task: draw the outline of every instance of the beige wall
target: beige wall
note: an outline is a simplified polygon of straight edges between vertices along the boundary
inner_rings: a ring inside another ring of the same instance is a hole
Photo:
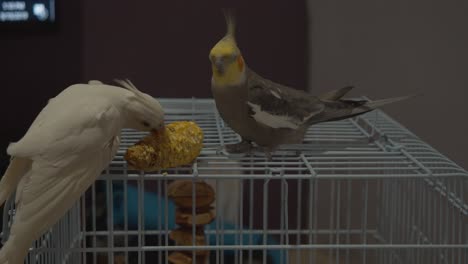
[[[462,166],[468,168],[468,89],[468,1],[378,0],[318,0],[309,2],[309,40],[311,44],[309,76],[309,88],[315,93],[350,84],[357,86],[352,95],[366,95],[372,98],[395,96],[422,91],[424,96],[405,102],[386,107],[384,110],[437,149],[451,158]]]

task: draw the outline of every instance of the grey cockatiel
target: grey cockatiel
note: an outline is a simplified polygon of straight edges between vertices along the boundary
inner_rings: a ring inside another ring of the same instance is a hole
[[[225,12],[227,27],[227,33],[211,50],[209,57],[212,64],[212,83],[211,87],[218,111],[225,122],[242,137],[242,143],[226,146],[228,152],[243,152],[249,150],[252,141],[266,150],[267,154],[277,146],[283,144],[294,144],[301,143],[308,127],[318,123],[343,119],[363,114],[381,106],[408,98],[408,96],[381,100],[371,102],[364,100],[347,100],[342,98],[352,87],[346,87],[318,96],[314,96],[308,93],[281,85],[261,77],[247,66],[236,43],[234,34],[235,28],[233,16],[229,12]]]
[[[126,89],[102,84],[96,80],[86,84],[71,85],[50,101],[40,113],[22,139],[16,143],[10,144],[7,151],[12,158],[9,166],[0,182],[0,205],[16,190],[16,211],[9,238],[0,252],[0,264],[22,264],[32,242],[60,219],[72,206],[108,165],[115,155],[120,143],[120,132],[122,128],[131,128],[143,131],[157,130],[163,126],[164,113],[158,101],[150,96],[139,91],[129,82],[119,81]]]

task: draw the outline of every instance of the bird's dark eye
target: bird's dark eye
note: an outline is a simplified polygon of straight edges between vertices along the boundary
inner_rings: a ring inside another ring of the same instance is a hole
[[[149,127],[150,125],[148,122],[144,121],[142,123],[145,127]]]
[[[230,54],[232,55],[228,55],[225,60],[231,62],[235,61],[237,57],[237,55],[235,54]]]

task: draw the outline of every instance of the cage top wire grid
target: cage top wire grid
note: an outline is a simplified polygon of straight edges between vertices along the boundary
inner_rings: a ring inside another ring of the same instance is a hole
[[[237,230],[226,230],[218,225],[221,221],[217,216],[215,233],[232,231],[237,234],[252,234],[258,231],[265,240],[267,234],[281,234],[280,245],[252,245],[227,245],[218,244],[204,247],[191,246],[169,247],[167,235],[163,246],[156,247],[139,245],[138,250],[161,250],[205,248],[211,250],[242,248],[272,249],[347,248],[363,249],[363,264],[366,260],[365,249],[377,248],[402,249],[439,247],[444,244],[466,250],[468,207],[468,195],[464,194],[468,188],[468,173],[379,110],[351,119],[320,124],[310,127],[302,145],[284,145],[272,154],[272,160],[268,160],[262,152],[243,155],[228,155],[220,150],[223,145],[240,142],[240,137],[224,123],[212,99],[159,99],[165,110],[167,123],[184,120],[193,120],[204,130],[204,148],[194,163],[188,166],[150,173],[129,170],[124,159],[125,150],[147,134],[126,129],[122,131],[121,146],[116,156],[100,179],[107,187],[108,214],[113,216],[113,209],[110,188],[112,180],[134,180],[143,184],[143,180],[204,179],[236,180],[249,179],[249,192],[253,193],[253,181],[281,180],[283,188],[288,179],[295,179],[300,190],[301,180],[313,185],[314,189],[308,193],[308,213],[298,208],[295,228],[291,217],[288,221],[288,214],[286,187],[278,195],[286,201],[275,205],[270,211],[281,211],[280,225],[272,225],[268,221],[268,184],[263,184],[263,208],[255,208],[263,212],[263,223],[254,226],[252,217],[254,208],[252,194],[249,194],[249,228]],[[114,238],[111,233],[126,234],[127,230],[114,230],[113,217],[107,218],[109,231],[96,231],[96,206],[92,205],[93,229],[84,232],[80,219],[86,214],[85,197],[80,206],[76,206],[49,232],[36,242],[37,253],[47,248],[59,255],[53,255],[50,262],[49,255],[36,255],[35,250],[31,251],[29,263],[59,263],[53,261],[60,259],[67,263],[80,263],[80,258],[65,254],[66,249],[74,249],[76,253],[94,251],[84,242],[84,248],[78,246],[85,237],[95,237],[100,232],[107,235],[108,244],[113,246]],[[464,263],[461,259],[467,259],[467,255],[442,253],[431,262],[411,252],[382,251],[379,259],[394,263],[440,263],[447,263],[458,258],[458,263]],[[367,205],[372,182],[378,187],[379,197],[374,209],[379,211],[380,216],[372,224],[367,221],[369,215],[376,215]],[[7,238],[13,203],[11,197],[4,213],[3,240]],[[341,243],[338,237],[345,233],[348,240],[354,234],[362,234],[360,241]],[[289,198],[297,208],[306,203],[299,190],[295,204],[293,195]],[[351,207],[351,188],[355,201],[362,201],[362,208]],[[295,246],[288,243],[288,234],[298,234]],[[351,216],[363,219],[359,228],[350,222]],[[138,235],[143,233],[143,218],[139,214]],[[320,188],[331,182],[331,197],[328,189],[319,189],[317,181],[321,181]],[[307,215],[308,227],[303,229],[301,214]],[[242,222],[243,206],[241,201],[237,222]],[[349,180],[365,180],[352,188]],[[346,229],[340,223],[340,219],[347,214]],[[366,240],[369,234],[378,240],[379,244]],[[330,197],[318,202],[317,197],[325,193]],[[346,208],[341,205],[341,198],[348,196]],[[306,244],[300,238],[301,234],[309,234]],[[340,189],[339,184],[345,178],[348,185]],[[320,234],[329,236],[328,243],[321,240]],[[139,211],[144,212],[143,202],[138,202]],[[111,246],[103,249],[109,251],[116,250]],[[94,203],[94,184],[91,191]],[[327,202],[325,211],[320,205]],[[434,207],[439,200],[439,211]],[[169,231],[161,226],[163,234]],[[125,223],[129,220],[124,212]],[[54,252],[54,244],[59,250]],[[108,263],[112,263],[112,254]],[[336,234],[336,239],[330,234]]]
[[[255,153],[251,155],[228,155],[220,149],[223,145],[240,142],[240,137],[225,124],[217,111],[213,99],[160,99],[165,110],[167,123],[183,120],[193,120],[204,130],[204,147],[200,155],[191,167],[182,168],[156,173],[146,173],[144,178],[158,178],[162,176],[167,179],[186,178],[197,176],[204,178],[229,178],[242,179],[280,177],[297,179],[304,178],[353,178],[444,177],[468,177],[467,172],[378,109],[353,119],[318,124],[310,127],[302,145],[284,145],[272,154],[272,160],[268,161],[263,153]],[[146,134],[130,130],[124,130],[122,134],[121,146],[109,169],[114,172],[106,177],[138,177],[138,172],[127,171],[126,163],[123,157],[127,148],[142,138]],[[242,172],[256,170],[267,173],[247,174]]]

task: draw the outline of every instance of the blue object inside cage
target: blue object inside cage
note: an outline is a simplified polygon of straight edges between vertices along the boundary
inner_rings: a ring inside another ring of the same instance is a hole
[[[141,198],[144,205],[142,209],[144,218],[142,220],[144,229],[149,230],[159,230],[166,229],[171,230],[177,227],[175,223],[175,205],[169,198],[167,201],[156,193],[145,191]],[[127,225],[129,230],[134,230],[138,229],[139,199],[138,188],[129,184],[127,187]],[[114,225],[123,226],[125,222],[125,218],[124,191],[121,185],[114,184],[113,199],[113,213]],[[208,234],[207,238],[210,245],[216,245],[218,240],[224,245],[240,245],[239,234],[223,234],[222,236],[214,234]],[[253,234],[246,232],[246,234],[242,234],[242,245],[249,245],[251,241],[255,245],[259,245],[263,244],[263,234]],[[272,264],[286,263],[285,261],[281,262],[281,256],[285,260],[285,254],[281,254],[281,250],[267,250],[267,255]],[[221,223],[214,221],[205,227],[208,230],[216,230],[217,226],[225,230],[236,230],[239,228],[232,223]],[[276,245],[279,243],[269,235],[266,241],[267,245]],[[234,257],[235,251],[233,250],[224,250],[224,257]]]

